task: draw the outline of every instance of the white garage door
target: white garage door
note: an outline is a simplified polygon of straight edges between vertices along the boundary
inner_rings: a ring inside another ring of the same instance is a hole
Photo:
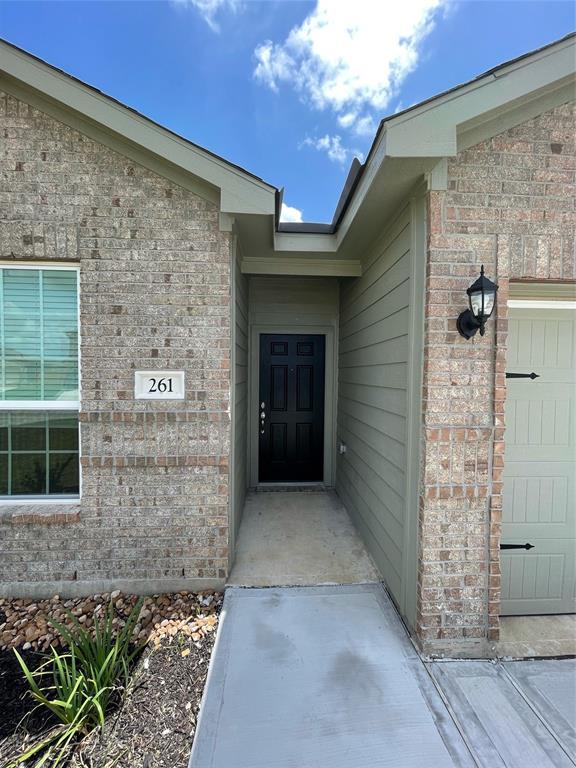
[[[502,615],[569,613],[575,612],[576,514],[576,376],[576,310],[572,308],[554,309],[548,303],[536,308],[510,307],[506,410],[504,495],[502,543],[507,548],[501,550],[502,584]],[[509,374],[538,374],[535,379]],[[530,549],[518,548],[526,544],[531,545]],[[575,307],[571,302],[564,307]]]

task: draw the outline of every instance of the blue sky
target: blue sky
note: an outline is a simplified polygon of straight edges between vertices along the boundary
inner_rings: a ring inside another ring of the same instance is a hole
[[[476,0],[229,0],[26,1],[0,0],[0,35],[140,111],[164,125],[285,190],[286,220],[330,221],[353,155],[367,155],[379,119],[471,78],[493,66],[565,35],[576,27],[574,5],[570,0],[510,0],[503,2]]]

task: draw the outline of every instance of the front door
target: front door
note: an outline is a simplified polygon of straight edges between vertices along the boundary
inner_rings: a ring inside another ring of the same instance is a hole
[[[308,482],[319,482],[323,481],[325,370],[325,339],[324,335],[261,334],[260,342],[259,452],[259,481],[279,483]]]
[[[506,548],[501,551],[502,586],[502,611],[503,615],[568,613],[575,611],[576,579],[575,573],[576,555],[576,345],[576,312],[572,309],[510,308],[507,378],[504,489],[502,531],[502,543]]]

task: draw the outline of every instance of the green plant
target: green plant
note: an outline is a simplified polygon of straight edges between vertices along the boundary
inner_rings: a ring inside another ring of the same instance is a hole
[[[35,768],[40,768],[50,760],[50,766],[57,766],[67,753],[76,736],[86,734],[96,727],[103,727],[107,711],[121,689],[128,685],[131,664],[141,648],[132,645],[131,639],[142,604],[141,598],[132,609],[123,628],[117,633],[114,626],[114,607],[109,604],[102,618],[95,619],[93,630],[83,626],[71,612],[67,611],[72,624],[71,629],[55,621],[51,623],[69,647],[66,651],[60,652],[53,647],[46,662],[32,672],[16,649],[14,651],[29,684],[34,699],[47,708],[61,721],[62,726],[53,730],[48,737],[43,739],[14,760],[8,768],[14,768],[34,756],[40,756]]]

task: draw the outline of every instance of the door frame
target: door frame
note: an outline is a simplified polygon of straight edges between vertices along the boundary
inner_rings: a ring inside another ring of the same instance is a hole
[[[334,328],[328,325],[294,325],[254,324],[250,330],[250,341],[249,396],[250,400],[248,436],[249,446],[248,454],[250,458],[248,473],[249,488],[259,487],[259,458],[258,454],[260,355],[260,335],[265,334],[282,334],[295,335],[300,334],[321,335],[325,337],[325,390],[324,413],[324,476],[321,485],[333,487],[335,483],[335,459],[337,374],[336,369],[337,361]],[[283,483],[279,485],[290,485],[290,483]]]

